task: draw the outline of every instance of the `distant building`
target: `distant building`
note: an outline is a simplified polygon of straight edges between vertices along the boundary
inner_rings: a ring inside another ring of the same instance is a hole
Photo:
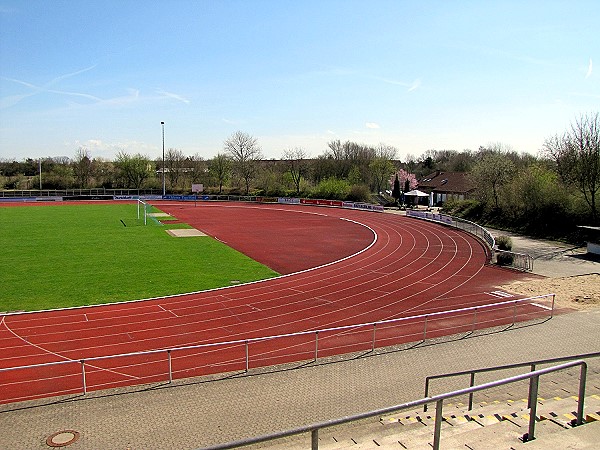
[[[443,172],[438,170],[424,177],[418,181],[418,189],[429,194],[433,193],[433,205],[439,205],[449,200],[466,200],[474,191],[474,186],[468,178],[468,174],[463,172]]]

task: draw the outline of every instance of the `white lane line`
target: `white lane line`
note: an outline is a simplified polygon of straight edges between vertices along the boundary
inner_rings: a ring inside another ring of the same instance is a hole
[[[157,306],[162,310],[165,312],[166,312],[170,313],[176,317],[180,317],[178,315],[171,310],[169,310],[165,309],[162,305],[158,304]]]
[[[539,304],[537,303],[530,303],[531,305],[536,306],[540,308],[548,310],[552,310],[552,308],[548,306]]]

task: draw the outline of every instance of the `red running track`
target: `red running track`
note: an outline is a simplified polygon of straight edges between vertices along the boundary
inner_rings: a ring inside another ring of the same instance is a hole
[[[68,364],[1,372],[0,404],[52,395],[80,393],[82,389],[81,360],[109,355],[247,339],[370,322],[493,303],[517,298],[507,294],[499,299],[496,286],[525,276],[519,273],[486,265],[486,250],[477,239],[460,231],[423,221],[390,214],[304,206],[201,203],[197,204],[157,202],[159,208],[288,276],[256,283],[171,297],[109,305],[3,316],[0,320],[0,368],[64,361]],[[313,334],[252,343],[248,348],[242,343],[173,351],[170,356],[173,378],[179,378],[214,373],[244,370],[247,351],[251,352],[252,367],[311,359],[315,353],[315,338]],[[166,380],[169,369],[166,352],[85,362],[87,389],[98,389]],[[360,329],[321,333],[318,338],[319,356],[369,349],[373,343],[373,328],[365,327]],[[423,321],[377,326],[376,347],[418,340],[422,337]],[[468,331],[474,322],[473,312],[430,322],[428,337]],[[477,321],[482,327],[510,322],[517,309],[512,307],[507,311],[480,312]],[[544,313],[543,309],[530,305],[523,313],[527,319]]]

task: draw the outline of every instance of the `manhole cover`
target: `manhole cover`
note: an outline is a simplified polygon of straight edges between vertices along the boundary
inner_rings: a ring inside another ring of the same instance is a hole
[[[76,441],[79,437],[79,432],[72,430],[65,430],[55,433],[47,438],[46,442],[48,446],[53,447],[64,447],[69,445]]]

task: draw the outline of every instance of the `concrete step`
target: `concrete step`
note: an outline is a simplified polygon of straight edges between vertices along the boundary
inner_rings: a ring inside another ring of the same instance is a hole
[[[547,435],[537,435],[535,440],[515,445],[514,450],[539,450],[558,449],[581,450],[589,450],[598,448],[600,439],[600,421],[589,423],[553,434]]]
[[[433,439],[435,416],[431,410],[425,413],[420,410],[403,411],[376,419],[368,419],[327,429],[321,430],[319,437],[319,448],[325,450],[352,449],[356,450],[377,448],[430,449]],[[499,401],[481,402],[475,405],[473,410],[459,409],[458,405],[444,405],[444,414],[441,433],[443,448],[450,448],[462,441],[461,448],[465,445],[477,445],[477,448],[486,448],[487,439],[506,438],[511,445],[517,442],[528,430],[530,417],[526,398],[515,401]],[[569,429],[577,407],[577,397],[570,396],[551,398],[538,398],[535,434],[536,438],[549,435]],[[310,448],[310,434],[255,446],[248,447],[254,449],[269,449],[284,448],[292,450]],[[585,412],[588,421],[600,421],[600,396],[595,394],[585,398]],[[478,429],[494,427],[503,422],[509,422],[489,433]]]
[[[454,436],[445,436],[443,432],[441,434],[440,445],[441,449],[456,449],[460,448],[464,449],[481,450],[498,450],[504,448],[510,448],[509,445],[502,445],[513,442],[518,443],[520,435],[520,427],[509,421],[502,421],[489,426],[479,428],[469,432]]]

